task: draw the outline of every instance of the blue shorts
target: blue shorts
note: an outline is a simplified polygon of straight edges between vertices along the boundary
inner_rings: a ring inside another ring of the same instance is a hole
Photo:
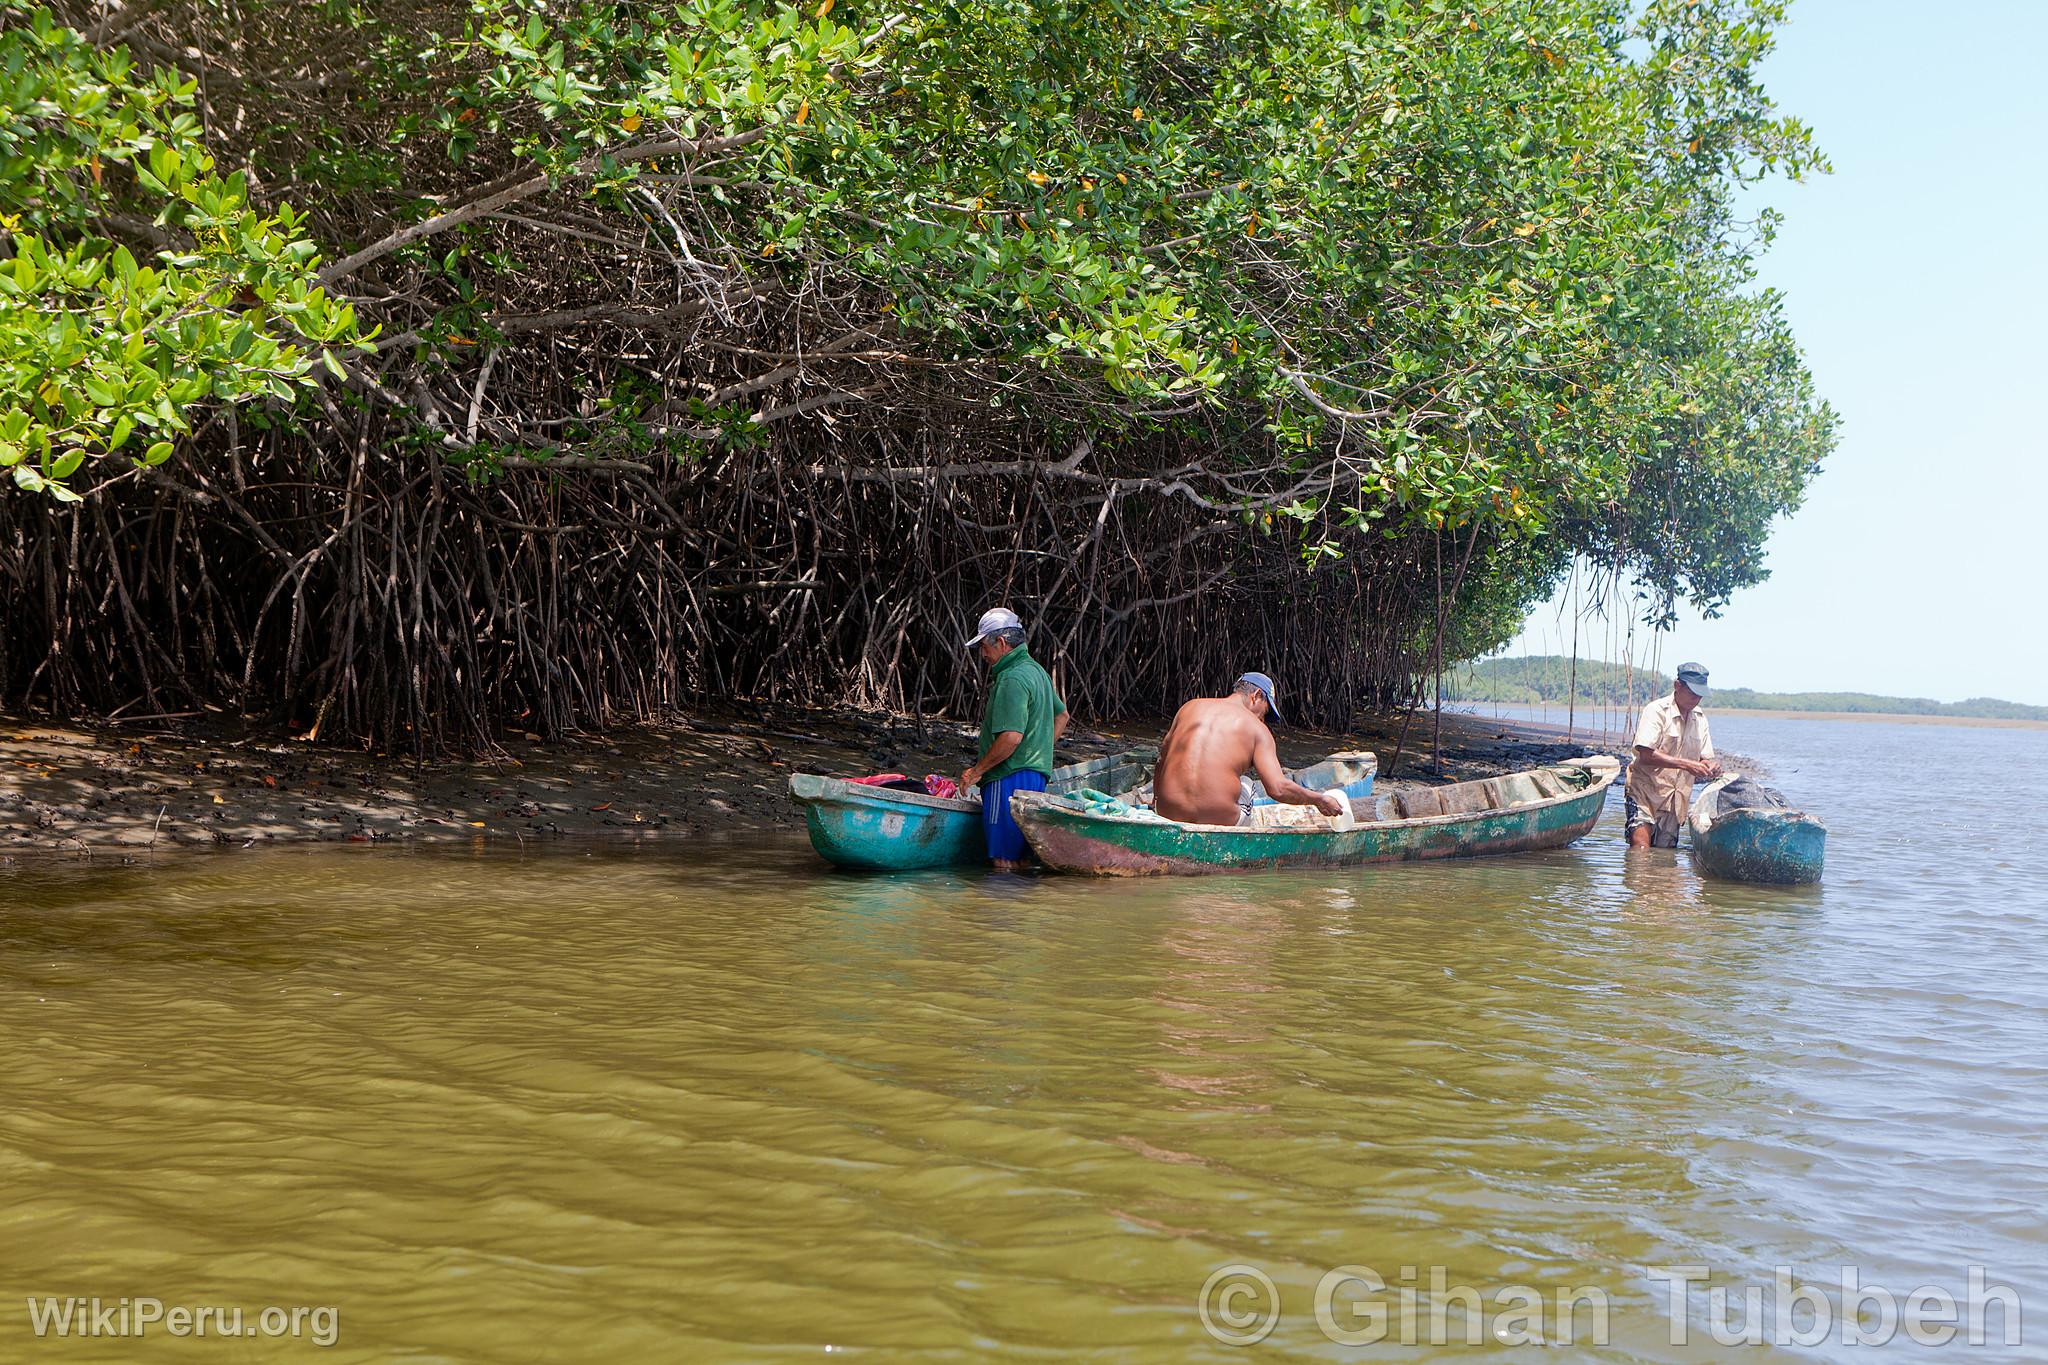
[[[1046,790],[1046,774],[1026,768],[981,785],[984,833],[988,856],[993,861],[1019,862],[1026,856],[1026,841],[1010,810],[1009,798],[1015,791],[1040,792]]]

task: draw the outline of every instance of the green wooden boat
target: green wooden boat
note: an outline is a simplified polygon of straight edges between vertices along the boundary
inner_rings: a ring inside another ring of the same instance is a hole
[[[1100,813],[1067,795],[1020,793],[1012,798],[1012,812],[1040,859],[1054,869],[1100,875],[1198,874],[1275,868],[1338,867],[1420,859],[1474,856],[1559,847],[1578,839],[1592,828],[1621,766],[1613,757],[1597,755],[1500,777],[1381,795],[1354,828],[1263,828],[1179,824],[1149,814]]]
[[[1722,790],[1741,780],[1732,774],[1717,780],[1701,791],[1690,808],[1688,821],[1689,845],[1695,866],[1704,874],[1726,880],[1785,885],[1805,885],[1820,882],[1823,873],[1827,830],[1821,820],[1773,800],[1750,806],[1723,806]],[[1777,793],[1759,789],[1776,799]]]
[[[790,778],[790,796],[804,811],[807,830],[816,852],[835,865],[868,870],[899,871],[986,863],[979,799],[942,798],[914,792],[878,788],[833,777],[797,773]],[[1144,748],[1057,768],[1048,780],[1048,792],[1066,792],[1092,788],[1121,792],[1148,780],[1157,749]]]

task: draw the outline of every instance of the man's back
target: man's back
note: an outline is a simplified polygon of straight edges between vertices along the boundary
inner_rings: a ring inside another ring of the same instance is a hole
[[[1234,824],[1238,817],[1239,779],[1252,768],[1258,741],[1268,733],[1262,722],[1233,698],[1202,698],[1187,702],[1179,710],[1162,744],[1154,779],[1154,809],[1164,818],[1189,823]]]

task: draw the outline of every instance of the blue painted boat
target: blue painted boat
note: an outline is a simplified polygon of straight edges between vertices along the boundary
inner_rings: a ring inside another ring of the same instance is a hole
[[[1707,876],[1744,882],[1793,885],[1820,882],[1824,864],[1826,827],[1813,816],[1784,804],[1777,794],[1758,788],[1776,800],[1752,805],[1734,805],[1723,801],[1723,791],[1742,779],[1732,775],[1709,784],[1694,800],[1688,818],[1689,847],[1696,868]]]
[[[790,796],[803,809],[807,830],[816,852],[834,865],[867,870],[900,871],[986,863],[979,798],[940,798],[916,792],[879,788],[831,777],[798,773],[790,778]],[[1147,748],[1057,768],[1048,780],[1048,791],[1063,793],[1090,788],[1124,792],[1148,780],[1157,750]]]

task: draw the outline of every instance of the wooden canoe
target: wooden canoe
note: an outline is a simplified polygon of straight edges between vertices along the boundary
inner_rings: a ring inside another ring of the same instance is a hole
[[[1813,884],[1821,880],[1824,864],[1826,829],[1823,823],[1805,812],[1786,808],[1746,808],[1723,811],[1718,808],[1720,790],[1730,779],[1724,778],[1706,786],[1694,800],[1687,821],[1689,847],[1695,867],[1706,875],[1726,880],[1783,885]]]
[[[833,777],[797,773],[788,783],[792,799],[803,809],[809,837],[818,854],[838,866],[871,870],[900,871],[982,863],[987,860],[978,798],[939,798],[920,793],[872,787]],[[1148,779],[1156,750],[1140,749],[1057,768],[1048,780],[1048,791],[1064,792],[1093,787],[1112,792],[1130,789]]]
[[[1341,867],[1421,859],[1475,856],[1559,847],[1580,838],[1592,828],[1621,767],[1615,758],[1599,755],[1490,779],[1381,795],[1372,805],[1373,818],[1350,828],[1252,828],[1182,824],[1143,814],[1100,814],[1053,794],[1020,793],[1012,798],[1012,810],[1033,848],[1047,865],[1060,870],[1100,875],[1198,874],[1280,868]]]

